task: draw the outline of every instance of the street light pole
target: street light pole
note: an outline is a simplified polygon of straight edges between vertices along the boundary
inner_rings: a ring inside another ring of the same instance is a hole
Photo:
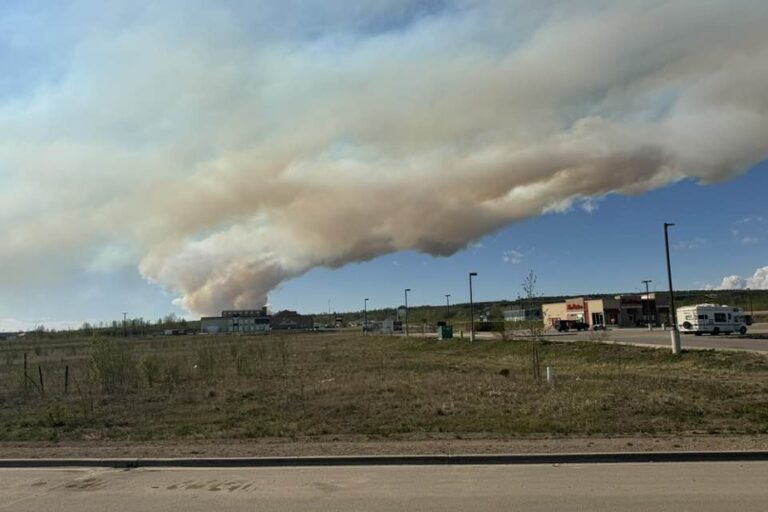
[[[408,293],[412,290],[408,288],[404,290],[405,294],[405,336],[407,337],[409,336],[408,323]]]
[[[367,311],[367,303],[369,300],[369,298],[365,298],[364,301],[364,319],[363,330],[364,336],[367,335],[368,328]]]
[[[450,314],[450,300],[451,294],[445,294],[446,300],[447,314]]]
[[[646,320],[648,327],[649,332],[651,330],[650,313],[650,298],[649,285],[653,280],[644,280],[642,281],[645,285],[646,289],[646,299],[644,305]]]
[[[470,340],[471,342],[475,341],[474,316],[473,299],[472,281],[472,277],[477,276],[477,272],[469,272],[469,281],[470,303],[471,329],[470,334]]]
[[[123,337],[127,337],[127,312],[123,312]]]
[[[672,324],[671,338],[672,352],[674,354],[679,354],[681,350],[680,335],[678,330],[676,312],[674,298],[674,292],[672,279],[671,264],[669,245],[669,236],[668,232],[669,228],[676,225],[673,223],[666,223],[665,221],[664,226],[666,257],[668,277],[670,297],[671,318]]]

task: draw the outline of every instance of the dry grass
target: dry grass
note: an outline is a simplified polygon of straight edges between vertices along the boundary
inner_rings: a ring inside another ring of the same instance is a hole
[[[333,439],[354,436],[366,439],[489,436],[513,436],[545,433],[566,435],[703,433],[736,434],[768,433],[768,359],[760,355],[690,351],[678,359],[660,350],[593,344],[544,344],[541,348],[542,363],[556,367],[558,381],[554,387],[532,380],[526,342],[442,342],[338,333],[251,337],[215,337],[199,336],[110,341],[87,339],[26,345],[18,341],[4,344],[0,351],[0,441],[49,440],[139,440],[291,438]],[[23,352],[28,356],[29,380],[25,390],[23,374]],[[69,393],[64,394],[64,367],[70,366]],[[45,393],[39,388],[38,364],[44,375]]]

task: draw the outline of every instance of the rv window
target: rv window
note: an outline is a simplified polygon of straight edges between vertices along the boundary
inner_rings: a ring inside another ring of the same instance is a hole
[[[726,322],[726,315],[723,313],[716,313],[715,312],[714,317],[715,322]]]
[[[702,314],[698,315],[698,319],[701,320],[705,320],[707,319],[707,315],[700,315]]]
[[[731,313],[728,313],[728,319],[731,320],[732,318],[732,317]]]

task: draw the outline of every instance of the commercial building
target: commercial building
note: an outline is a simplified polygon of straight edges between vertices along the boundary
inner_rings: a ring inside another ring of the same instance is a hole
[[[233,310],[223,311],[221,317],[203,317],[201,320],[201,332],[210,334],[229,333],[264,333],[270,331],[270,320],[267,314],[266,307],[258,310]]]
[[[272,316],[268,314],[267,307],[254,310],[226,310],[218,317],[202,317],[201,322],[201,332],[210,334],[229,333],[266,333],[273,329],[284,330],[313,329],[314,325],[313,317],[301,315],[293,311],[282,311]]]
[[[504,310],[502,313],[506,322],[540,321],[542,318],[542,309],[528,308],[526,309],[516,309]]]
[[[552,327],[557,320],[568,320],[586,322],[590,327],[601,326],[636,327],[649,324],[658,325],[669,322],[669,307],[666,297],[660,297],[656,294],[642,295],[620,295],[610,298],[589,299],[581,297],[568,299],[562,302],[547,304],[542,305],[543,321],[546,328]]]

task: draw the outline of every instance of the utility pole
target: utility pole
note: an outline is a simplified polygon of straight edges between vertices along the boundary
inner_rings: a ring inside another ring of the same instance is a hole
[[[445,294],[446,300],[447,314],[450,314],[450,300],[451,294]]]
[[[369,298],[365,298],[364,301],[364,318],[363,331],[364,335],[367,335],[368,328],[367,311],[367,303],[369,300]]]
[[[474,316],[473,299],[472,278],[478,275],[477,272],[469,272],[469,281],[470,303],[471,329],[470,334],[470,341],[473,342],[475,341]]]
[[[653,280],[644,280],[642,281],[645,285],[646,289],[646,295],[644,305],[646,320],[648,326],[648,330],[651,331],[650,310],[650,298],[649,285]]]
[[[123,312],[123,336],[126,337],[127,337],[127,312]]]
[[[404,291],[405,295],[405,319],[404,317],[405,323],[405,336],[407,337],[409,336],[408,325],[408,294],[411,290],[410,288],[406,288]]]
[[[673,223],[666,223],[665,221],[664,226],[666,257],[668,277],[670,297],[671,318],[672,324],[671,338],[672,352],[674,354],[680,354],[681,350],[680,335],[678,328],[674,298],[674,292],[672,278],[671,263],[669,245],[669,236],[668,232],[669,228],[676,225]]]

